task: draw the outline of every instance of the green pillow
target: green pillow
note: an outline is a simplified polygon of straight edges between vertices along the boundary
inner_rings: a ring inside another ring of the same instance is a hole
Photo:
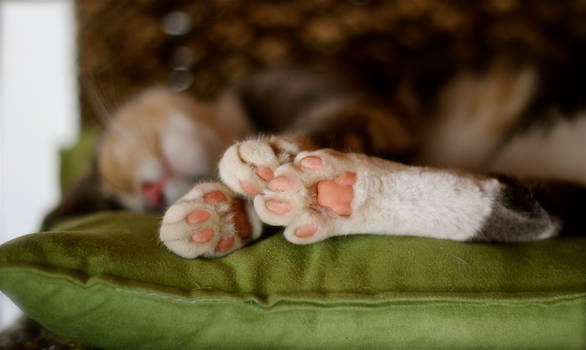
[[[585,260],[586,238],[565,238],[521,244],[496,245],[463,243],[410,237],[356,236],[334,238],[314,245],[298,246],[288,243],[280,234],[270,236],[223,258],[186,260],[173,255],[158,242],[157,233],[160,217],[123,213],[102,213],[65,223],[51,232],[27,235],[0,246],[0,288],[32,318],[56,333],[77,342],[106,349],[215,349],[226,348],[275,349],[411,348],[422,349],[508,348],[579,349],[585,348],[586,267]]]

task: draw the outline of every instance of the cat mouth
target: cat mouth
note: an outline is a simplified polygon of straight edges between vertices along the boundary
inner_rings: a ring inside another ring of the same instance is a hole
[[[163,207],[165,203],[164,192],[166,178],[165,178],[155,182],[142,183],[141,188],[142,195],[147,205],[148,209],[158,209]]]

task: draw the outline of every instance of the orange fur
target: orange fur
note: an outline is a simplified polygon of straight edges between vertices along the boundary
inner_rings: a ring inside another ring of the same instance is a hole
[[[141,182],[139,171],[142,163],[149,159],[154,159],[164,164],[165,162],[161,147],[161,138],[171,117],[178,114],[187,117],[187,120],[195,126],[203,124],[214,128],[218,128],[214,119],[216,112],[214,106],[196,101],[189,97],[163,89],[152,89],[145,92],[124,106],[115,114],[102,138],[98,151],[98,172],[104,183],[104,189],[108,194],[120,197],[135,197],[139,194]]]

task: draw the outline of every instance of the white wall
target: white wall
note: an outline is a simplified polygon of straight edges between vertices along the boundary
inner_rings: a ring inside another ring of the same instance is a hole
[[[0,243],[21,235],[36,231],[44,214],[58,200],[58,148],[73,142],[77,134],[78,112],[75,71],[75,33],[73,13],[73,2],[69,0],[38,1],[0,0]],[[5,295],[0,295],[0,330],[10,324],[18,314],[18,310]]]

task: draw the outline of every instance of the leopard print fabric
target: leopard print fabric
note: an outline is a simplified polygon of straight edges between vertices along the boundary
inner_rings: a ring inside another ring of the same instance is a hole
[[[382,93],[394,93],[400,84],[408,84],[423,95],[439,86],[456,67],[483,65],[485,58],[500,53],[519,58],[530,57],[544,67],[554,67],[575,64],[576,51],[586,53],[586,3],[580,0],[557,2],[530,2],[516,0],[470,1],[444,1],[424,0],[402,1],[369,1],[299,0],[280,2],[265,0],[158,1],[154,0],[78,0],[77,4],[79,60],[82,114],[84,122],[93,123],[103,107],[111,111],[138,91],[155,84],[167,85],[177,90],[189,92],[201,98],[213,98],[220,89],[254,71],[268,67],[301,65],[318,69],[330,69],[346,72]],[[547,84],[565,86],[562,74],[550,74],[558,80]]]

